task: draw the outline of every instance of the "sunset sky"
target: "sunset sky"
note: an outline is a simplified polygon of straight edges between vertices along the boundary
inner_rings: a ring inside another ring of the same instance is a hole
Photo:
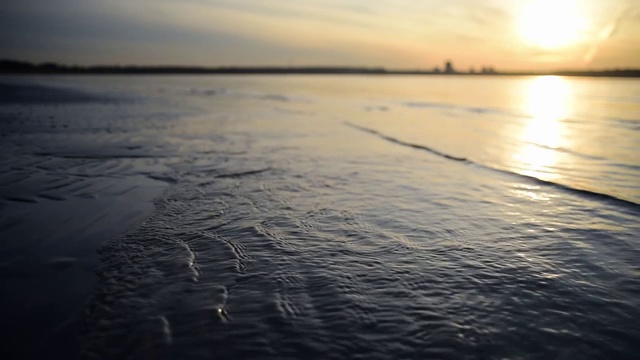
[[[567,68],[640,68],[640,0],[374,0],[58,0],[4,0],[0,13],[0,57],[38,62],[51,61],[74,64],[202,65],[206,66],[239,65],[303,66],[308,65],[380,66],[391,68],[434,68],[449,58],[460,71],[490,65],[502,70],[537,70]]]

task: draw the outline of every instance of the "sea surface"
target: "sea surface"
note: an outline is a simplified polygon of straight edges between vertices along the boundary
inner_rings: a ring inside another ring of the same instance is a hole
[[[633,79],[485,76],[298,76],[166,76],[0,77],[0,267],[2,334],[9,355],[40,359],[44,352],[98,359],[633,359],[640,354],[640,80]]]

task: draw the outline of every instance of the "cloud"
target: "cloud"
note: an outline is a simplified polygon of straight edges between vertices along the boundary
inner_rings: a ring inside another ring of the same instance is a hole
[[[631,14],[633,14],[633,8],[631,5],[626,8],[620,12],[620,14],[612,21],[603,27],[587,52],[584,56],[583,60],[586,64],[590,64],[595,58],[598,54],[603,43],[615,36],[622,22]]]
[[[241,65],[326,64],[401,67],[430,67],[450,58],[461,68],[487,62],[498,66],[519,67],[518,63],[529,65],[533,61],[542,66],[550,66],[560,58],[548,55],[532,56],[522,52],[527,48],[514,33],[514,2],[503,0],[486,0],[480,4],[474,0],[376,0],[299,0],[294,2],[284,0],[98,0],[6,0],[0,13],[0,51],[3,55],[35,61],[60,61],[85,64],[100,62],[135,63],[185,63],[191,65]],[[598,10],[593,11],[601,29],[578,48],[568,49],[563,58],[577,63],[604,59],[598,50],[606,44],[612,50],[611,38],[635,41],[637,37],[631,14],[622,13],[614,19],[601,19],[613,8],[621,10],[626,0],[612,0],[606,7],[596,0],[584,0],[584,4]],[[637,61],[629,49],[615,48],[631,64]]]

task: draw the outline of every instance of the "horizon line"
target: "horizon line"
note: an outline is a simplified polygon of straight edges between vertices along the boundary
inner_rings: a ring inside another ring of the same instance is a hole
[[[539,76],[548,75],[571,76],[620,77],[640,77],[640,68],[609,68],[588,70],[563,69],[548,71],[521,70],[513,71],[499,71],[490,66],[481,67],[479,71],[457,71],[453,69],[449,71],[443,70],[436,66],[430,69],[422,68],[387,68],[383,66],[350,66],[328,65],[288,66],[267,65],[233,66],[224,65],[218,66],[162,65],[72,65],[53,62],[45,62],[35,63],[27,61],[8,59],[0,59],[0,74],[160,74],[300,74],[323,74],[327,75],[352,74],[419,75],[535,75]]]

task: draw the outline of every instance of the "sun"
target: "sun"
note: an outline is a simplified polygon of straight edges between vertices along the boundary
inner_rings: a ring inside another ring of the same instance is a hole
[[[517,26],[520,34],[525,42],[531,45],[547,49],[556,49],[574,44],[580,40],[584,29],[585,21],[581,13],[581,9],[578,2],[574,0],[528,0],[521,5],[517,18]]]

